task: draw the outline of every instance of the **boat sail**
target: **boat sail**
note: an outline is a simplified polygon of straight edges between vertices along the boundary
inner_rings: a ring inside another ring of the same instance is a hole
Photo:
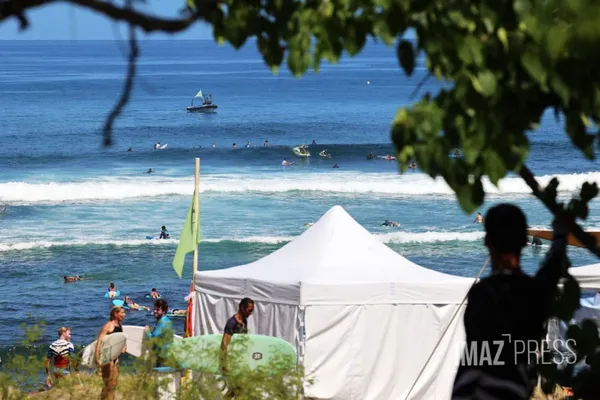
[[[211,94],[203,95],[201,88],[191,101],[191,105],[186,108],[188,112],[212,113],[214,113],[218,107],[213,103]],[[202,104],[198,105],[195,105],[194,102],[195,99],[201,99]]]

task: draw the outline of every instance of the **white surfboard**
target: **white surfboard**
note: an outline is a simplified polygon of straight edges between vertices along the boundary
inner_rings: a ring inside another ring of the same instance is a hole
[[[165,149],[166,148],[168,144],[163,144],[165,145],[162,145],[158,148],[161,149]]]
[[[118,358],[122,354],[127,342],[127,334],[119,332],[111,334],[104,337],[101,345],[100,356],[100,365],[103,366]],[[95,350],[97,341],[94,342],[85,347],[82,355],[81,364],[88,367],[95,367],[96,363]]]
[[[123,325],[123,331],[126,335],[127,333],[126,352],[135,357],[140,357],[142,354],[143,344],[145,340],[144,326]],[[179,340],[183,338],[178,335],[174,335],[174,340]]]

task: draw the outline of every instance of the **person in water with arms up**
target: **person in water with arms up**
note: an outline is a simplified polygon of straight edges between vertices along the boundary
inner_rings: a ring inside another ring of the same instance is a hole
[[[62,327],[58,329],[58,340],[54,341],[49,347],[45,363],[46,373],[46,385],[50,388],[52,387],[51,370],[51,364],[54,368],[54,375],[57,380],[67,376],[70,374],[72,367],[76,371],[76,362],[73,358],[75,352],[73,343],[71,343],[71,329],[67,327]]]
[[[101,369],[102,378],[104,383],[104,386],[101,393],[101,400],[115,400],[115,389],[118,383],[119,365],[119,360],[118,358],[103,366],[100,365],[100,360],[101,344],[104,337],[119,332],[123,333],[122,324],[126,314],[124,308],[120,306],[112,306],[110,314],[110,319],[102,328],[98,336],[97,343],[95,350],[95,358],[97,367]],[[126,346],[123,351],[123,354],[126,350]]]
[[[552,245],[542,266],[535,276],[525,275],[520,264],[522,250],[528,243],[526,218],[521,209],[511,204],[501,204],[489,209],[485,219],[485,245],[489,251],[492,268],[491,276],[483,278],[470,289],[464,319],[466,346],[455,378],[452,396],[453,400],[477,400],[500,399],[529,400],[538,380],[536,365],[541,340],[545,334],[545,322],[550,316],[550,307],[555,298],[557,285],[567,266],[565,262],[566,247],[564,222],[555,219],[553,223],[554,235]],[[483,357],[483,353],[490,353],[492,357]]]

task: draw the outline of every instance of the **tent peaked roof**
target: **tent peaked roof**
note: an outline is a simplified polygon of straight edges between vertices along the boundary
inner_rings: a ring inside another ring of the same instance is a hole
[[[379,240],[358,223],[341,207],[337,205],[329,210],[311,227],[298,237],[274,252],[252,263],[222,270],[197,272],[202,276],[209,276],[245,278],[276,282],[300,282],[327,283],[357,282],[444,281],[466,279],[424,268],[404,258]]]

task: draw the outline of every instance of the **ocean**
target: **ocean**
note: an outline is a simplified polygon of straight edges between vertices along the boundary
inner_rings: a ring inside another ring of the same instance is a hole
[[[207,41],[143,41],[134,95],[114,129],[115,146],[101,147],[101,127],[122,88],[126,65],[126,43],[110,41],[18,42],[0,40],[0,200],[9,206],[0,223],[0,269],[3,279],[0,300],[0,356],[22,339],[22,327],[45,321],[45,333],[40,343],[51,343],[59,326],[70,326],[75,344],[90,344],[108,317],[110,302],[103,297],[110,281],[140,304],[151,305],[144,295],[154,286],[168,299],[171,308],[184,308],[191,277],[191,255],[179,280],[171,264],[193,191],[194,157],[201,157],[201,243],[199,247],[199,268],[203,270],[233,267],[257,260],[289,242],[334,205],[341,205],[365,228],[400,254],[425,267],[457,275],[475,277],[486,258],[482,227],[461,210],[448,185],[415,169],[400,175],[397,163],[379,158],[367,160],[369,151],[380,157],[395,152],[390,139],[390,125],[397,108],[419,100],[410,96],[425,72],[421,62],[413,77],[407,78],[399,68],[394,49],[370,43],[357,58],[344,57],[338,65],[324,64],[317,75],[311,71],[297,80],[283,66],[276,76],[265,66],[252,42],[239,51]],[[545,184],[553,176],[560,178],[561,197],[567,198],[585,181],[600,182],[599,164],[584,159],[570,144],[561,122],[548,112],[538,131],[530,133],[531,151],[527,164]],[[480,212],[499,202],[513,202],[525,209],[531,227],[550,227],[551,217],[519,177],[509,176],[497,188],[486,181],[487,199]],[[212,95],[218,109],[214,115],[186,114],[186,107],[199,89]],[[549,243],[540,249],[524,248],[522,263],[528,273],[536,270]],[[128,311],[125,324],[153,325],[155,319],[146,311]],[[568,249],[574,266],[597,262],[585,249]],[[586,228],[599,229],[598,201],[593,203]],[[309,159],[294,156],[293,147],[314,142]],[[167,225],[172,240],[146,240],[146,236],[157,236],[162,225]],[[63,283],[63,275],[81,275],[93,279],[70,284]],[[432,79],[419,92],[438,91],[440,84]],[[386,218],[402,224],[393,229],[380,226]],[[333,154],[330,160],[318,156],[325,148]],[[284,157],[296,163],[289,167],[280,166]],[[153,150],[155,142],[169,145],[163,150]],[[179,334],[184,327],[181,318],[175,324]],[[266,139],[272,147],[262,147]],[[144,174],[151,167],[156,173]]]

